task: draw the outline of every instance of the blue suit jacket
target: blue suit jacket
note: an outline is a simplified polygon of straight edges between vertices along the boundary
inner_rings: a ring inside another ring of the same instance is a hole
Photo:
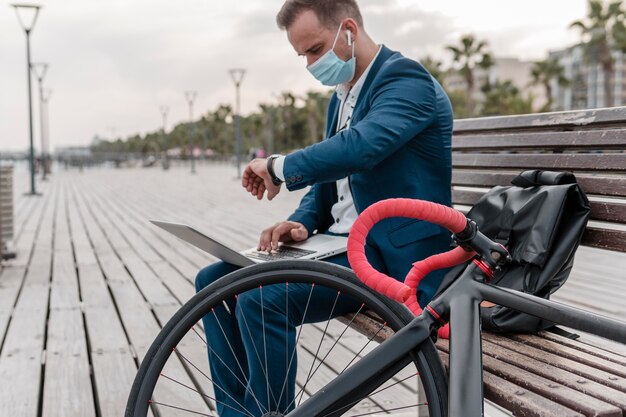
[[[367,75],[351,119],[350,128],[335,134],[339,101],[335,93],[329,102],[325,140],[288,155],[284,165],[285,184],[290,191],[312,185],[311,189],[303,198],[298,208],[288,219],[304,224],[311,235],[316,230],[323,233],[332,223],[331,207],[337,201],[336,180],[348,177],[356,209],[358,213],[379,200],[401,197],[427,200],[447,205],[451,205],[451,141],[453,118],[450,102],[442,87],[420,64],[388,49],[384,45]],[[374,267],[402,281],[414,262],[450,248],[450,233],[436,225],[412,219],[394,218],[382,221],[370,232],[367,243],[373,256],[370,261]],[[421,284],[418,293],[420,304],[428,303],[444,275],[442,271],[430,274]]]

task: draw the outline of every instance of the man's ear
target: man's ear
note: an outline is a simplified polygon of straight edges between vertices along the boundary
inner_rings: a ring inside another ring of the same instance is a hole
[[[346,33],[348,41],[348,46],[352,46],[352,44],[354,41],[358,32],[358,26],[356,22],[352,19],[348,18],[345,24]]]

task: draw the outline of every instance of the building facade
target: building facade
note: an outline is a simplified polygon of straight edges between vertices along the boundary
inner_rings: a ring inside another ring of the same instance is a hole
[[[570,82],[568,86],[559,86],[556,80],[552,80],[552,91],[553,99],[552,110],[557,111],[586,109],[607,107],[604,90],[605,75],[601,65],[593,56],[586,57],[584,46],[579,44],[566,49],[549,52],[549,58],[556,59],[564,69],[564,75]],[[624,73],[625,69],[624,54],[620,51],[613,51],[615,75],[612,84],[614,101],[613,106],[620,106],[626,104],[626,89]]]

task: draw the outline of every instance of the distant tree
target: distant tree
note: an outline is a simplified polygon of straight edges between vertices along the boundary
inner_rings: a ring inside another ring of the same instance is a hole
[[[467,92],[462,90],[452,90],[447,92],[452,106],[455,119],[462,119],[472,117],[468,111],[467,100]]]
[[[453,53],[453,59],[456,64],[460,65],[460,73],[465,78],[467,95],[467,111],[470,116],[473,116],[475,112],[475,103],[472,95],[475,88],[475,71],[476,67],[487,70],[493,66],[494,62],[491,54],[487,51],[488,45],[486,41],[477,41],[473,34],[462,36],[459,46],[450,45],[445,48]]]
[[[515,86],[511,80],[501,81],[497,80],[495,83],[484,85],[483,90],[485,98],[481,112],[483,116],[508,115],[533,113],[533,100],[532,95],[524,99],[521,95],[519,89]]]
[[[610,107],[614,106],[613,87],[613,81],[615,73],[615,64],[611,52],[615,50],[626,52],[626,27],[624,23],[626,15],[622,7],[622,0],[614,0],[610,2],[603,0],[588,0],[588,13],[585,19],[573,22],[569,28],[579,28],[585,48],[585,55],[590,63],[598,62],[604,71],[604,84],[605,106]]]
[[[435,59],[429,56],[427,56],[419,61],[433,77],[439,81],[439,83],[443,83],[445,73],[442,67],[442,62]]]
[[[531,68],[531,85],[540,85],[544,87],[546,93],[547,101],[541,110],[542,112],[551,111],[553,102],[552,91],[552,81],[555,80],[559,86],[564,87],[568,86],[571,82],[565,77],[564,68],[555,58],[547,58],[549,59],[534,62]]]

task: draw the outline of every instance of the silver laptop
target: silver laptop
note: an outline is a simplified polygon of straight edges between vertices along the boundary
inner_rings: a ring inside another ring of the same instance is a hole
[[[346,252],[347,237],[318,234],[314,235],[302,242],[291,242],[287,244],[281,244],[278,251],[274,251],[270,253],[257,251],[256,247],[240,252],[235,251],[226,245],[188,225],[175,223],[149,220],[155,225],[173,234],[179,238],[229,263],[243,267],[258,263],[276,260],[299,259],[321,259]]]

